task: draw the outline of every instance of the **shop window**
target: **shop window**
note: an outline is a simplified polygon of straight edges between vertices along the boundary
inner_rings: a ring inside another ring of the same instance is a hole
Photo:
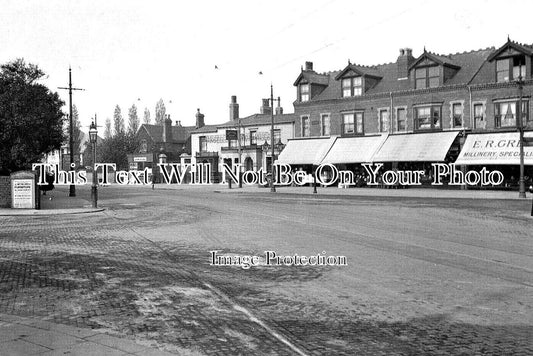
[[[460,103],[454,103],[452,106],[452,115],[453,127],[463,127],[463,105]]]
[[[388,110],[380,110],[379,113],[379,131],[382,132],[388,132],[389,130],[389,119]]]
[[[418,130],[426,130],[441,129],[441,106],[425,106],[423,107],[417,107],[414,109],[415,119],[415,128]]]
[[[353,77],[351,78],[346,78],[342,79],[342,96],[345,97],[361,96],[362,94],[362,78],[360,77]]]
[[[495,127],[499,128],[512,127],[517,127],[517,117],[518,101],[509,101],[507,102],[503,102],[495,103]],[[527,100],[522,100],[522,119],[524,123],[528,121],[529,117],[528,113],[528,109],[529,105]]]
[[[305,102],[309,101],[310,98],[309,93],[309,84],[302,84],[299,86],[300,94],[300,100],[301,102]]]
[[[329,136],[330,134],[330,115],[328,114],[322,114],[321,117],[321,135],[324,136]]]
[[[355,113],[347,113],[343,114],[343,134],[363,134],[363,112],[357,112]]]
[[[302,137],[309,137],[310,135],[310,127],[309,116],[304,116],[301,118],[302,132]]]

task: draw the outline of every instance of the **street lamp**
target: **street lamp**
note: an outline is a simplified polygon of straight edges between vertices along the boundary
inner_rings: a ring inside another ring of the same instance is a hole
[[[98,180],[96,172],[96,153],[97,135],[98,131],[95,122],[93,121],[90,126],[89,135],[90,140],[92,148],[93,168],[93,172],[91,192],[93,208],[97,208],[97,202],[98,198],[97,193],[97,186]]]

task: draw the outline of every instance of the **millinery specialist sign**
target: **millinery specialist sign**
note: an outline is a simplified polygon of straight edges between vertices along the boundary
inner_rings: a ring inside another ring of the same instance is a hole
[[[479,134],[470,134],[467,138],[460,154],[455,163],[463,165],[509,164],[518,165],[520,161],[520,148],[519,150],[520,141],[518,132],[513,132],[509,133]],[[533,165],[533,147],[528,147],[524,146],[524,163],[527,165]],[[533,135],[531,132],[526,132],[524,136],[527,139]]]

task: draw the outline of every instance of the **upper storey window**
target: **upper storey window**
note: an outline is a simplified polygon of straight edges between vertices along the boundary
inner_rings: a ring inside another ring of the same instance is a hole
[[[496,82],[508,82],[512,80],[516,80],[520,78],[526,78],[526,67],[525,56],[521,55],[515,57],[500,59],[496,61]]]
[[[360,77],[352,77],[350,78],[346,78],[342,79],[342,96],[345,97],[361,96],[362,94],[362,78]]]
[[[300,92],[300,100],[301,102],[305,102],[309,101],[310,97],[309,92],[309,84],[300,84],[299,88]]]
[[[423,67],[415,69],[415,89],[432,88],[440,86],[440,66],[431,66],[429,67]]]

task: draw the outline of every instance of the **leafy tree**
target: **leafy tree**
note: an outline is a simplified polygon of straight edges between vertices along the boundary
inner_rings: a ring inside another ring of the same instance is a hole
[[[155,110],[156,115],[155,120],[156,125],[162,125],[165,123],[164,122],[166,111],[165,105],[163,99],[161,99],[157,102]]]
[[[111,127],[111,121],[108,117],[105,122],[104,134],[104,138],[106,139],[111,137],[112,136]]]
[[[16,170],[31,169],[32,163],[40,162],[44,153],[60,148],[64,138],[63,129],[63,119],[64,115],[61,109],[64,103],[55,92],[51,92],[46,86],[35,82],[44,76],[44,72],[39,69],[37,65],[25,63],[24,59],[18,59],[0,66],[0,172],[7,174]]]
[[[144,116],[143,123],[146,124],[150,124],[151,121],[150,112],[148,108],[145,108],[144,111]]]
[[[129,122],[128,133],[133,133],[133,135],[135,135],[139,127],[139,118],[137,114],[137,108],[134,103],[130,108],[128,114],[129,118]]]
[[[73,104],[72,111],[73,134],[73,155],[75,158],[75,162],[79,162],[79,156],[81,152],[81,140],[82,136],[81,131],[81,124],[79,118],[79,114],[76,106]],[[70,130],[69,126],[71,124],[67,121],[67,138],[70,134]]]
[[[118,135],[125,132],[124,124],[124,119],[123,119],[119,105],[116,105],[114,112],[114,135]]]

